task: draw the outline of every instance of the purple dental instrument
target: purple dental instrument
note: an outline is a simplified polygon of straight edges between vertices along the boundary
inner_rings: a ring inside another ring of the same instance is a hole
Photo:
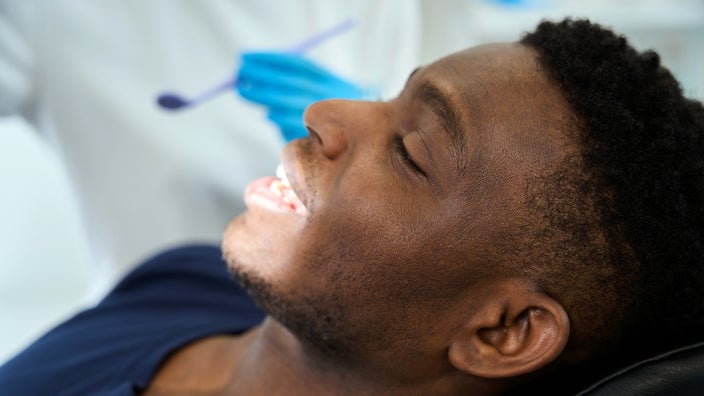
[[[165,92],[158,96],[157,101],[158,105],[164,109],[174,111],[195,105],[203,102],[217,95],[230,89],[237,84],[238,79],[235,77],[218,85],[190,99],[186,99],[178,94],[170,92]],[[286,50],[286,52],[294,54],[302,54],[324,41],[345,31],[353,27],[356,22],[352,19],[348,19],[343,22],[327,30],[317,33],[300,43]]]

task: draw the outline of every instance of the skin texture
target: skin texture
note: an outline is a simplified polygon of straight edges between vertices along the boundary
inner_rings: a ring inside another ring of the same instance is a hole
[[[541,220],[526,209],[526,181],[552,168],[566,156],[578,154],[575,139],[562,128],[571,114],[560,93],[540,70],[532,50],[517,44],[494,44],[459,52],[415,71],[400,96],[388,102],[324,101],[310,106],[303,117],[311,136],[288,144],[281,157],[292,186],[308,209],[307,216],[276,210],[249,200],[247,211],[233,220],[224,234],[223,248],[229,266],[271,317],[242,337],[204,339],[175,354],[157,375],[147,394],[187,393],[186,388],[206,394],[438,394],[495,394],[519,382],[515,377],[536,371],[558,358],[570,335],[570,322],[564,308],[503,256],[497,242],[501,236]],[[200,360],[217,358],[221,370],[198,368]],[[397,148],[400,139],[414,165]]]

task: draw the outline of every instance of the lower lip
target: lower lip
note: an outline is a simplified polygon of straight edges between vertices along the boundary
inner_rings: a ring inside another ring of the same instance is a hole
[[[272,212],[283,213],[290,213],[299,214],[291,205],[284,201],[277,195],[268,188],[277,178],[269,176],[253,180],[246,188],[244,198],[247,207],[251,209],[255,208],[262,208]]]

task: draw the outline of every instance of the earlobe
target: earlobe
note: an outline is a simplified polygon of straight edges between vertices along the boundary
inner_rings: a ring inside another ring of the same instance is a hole
[[[522,282],[511,281],[509,287],[497,287],[498,295],[487,298],[480,311],[467,320],[466,324],[450,343],[448,354],[448,359],[457,369],[473,375],[488,378],[501,378],[515,376],[532,372],[549,363],[559,356],[566,344],[569,336],[569,320],[563,307],[555,300],[543,293],[533,290],[533,287]]]

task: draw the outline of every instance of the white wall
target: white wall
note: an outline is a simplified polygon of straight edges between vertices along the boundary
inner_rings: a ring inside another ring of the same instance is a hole
[[[52,151],[25,123],[13,118],[0,118],[0,363],[12,354],[79,307],[86,298],[92,269],[89,262],[87,246],[81,230],[78,214],[66,176]]]

